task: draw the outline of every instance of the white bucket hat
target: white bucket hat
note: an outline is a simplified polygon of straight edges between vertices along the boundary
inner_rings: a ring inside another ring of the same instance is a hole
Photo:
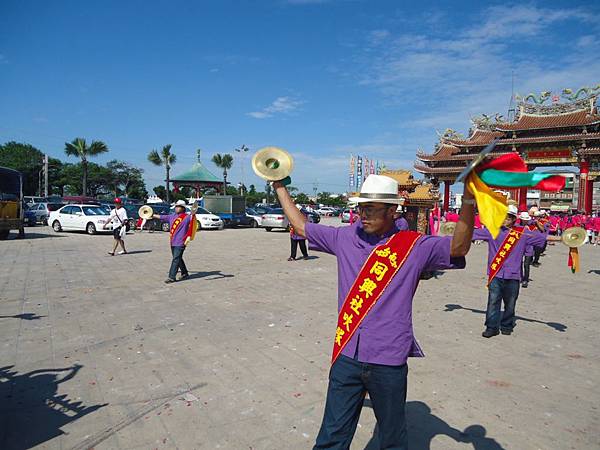
[[[512,215],[516,217],[518,216],[518,210],[516,206],[514,205],[508,205],[508,209],[507,214]]]
[[[185,207],[187,205],[185,201],[183,200],[178,200],[175,204],[175,206],[181,206]]]
[[[518,217],[522,220],[525,221],[530,221],[531,219],[531,217],[528,212],[524,211],[520,213]]]
[[[398,183],[392,178],[385,176],[372,174],[367,177],[363,184],[359,195],[355,197],[350,197],[348,201],[357,203],[376,202],[399,205],[402,201],[402,199],[398,194]]]

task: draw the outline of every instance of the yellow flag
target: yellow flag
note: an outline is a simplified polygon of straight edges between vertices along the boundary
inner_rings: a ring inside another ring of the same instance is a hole
[[[476,201],[481,223],[486,227],[494,239],[498,236],[501,227],[506,217],[508,210],[508,206],[506,198],[502,195],[493,191],[483,182],[475,172],[471,172],[466,179],[467,188],[474,196]]]

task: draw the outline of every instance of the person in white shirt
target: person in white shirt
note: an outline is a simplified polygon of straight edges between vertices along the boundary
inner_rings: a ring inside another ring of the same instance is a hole
[[[107,252],[113,257],[119,245],[123,248],[117,254],[125,254],[127,253],[124,242],[124,237],[126,234],[127,212],[125,208],[123,207],[121,199],[115,198],[114,202],[115,208],[110,213],[109,221],[102,227],[106,229],[109,222],[112,224],[114,242],[113,251]]]

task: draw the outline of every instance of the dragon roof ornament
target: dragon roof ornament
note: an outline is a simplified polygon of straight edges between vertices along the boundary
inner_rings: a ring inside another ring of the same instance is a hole
[[[519,104],[516,120],[521,113],[541,115],[553,115],[566,113],[588,109],[591,111],[596,105],[597,99],[600,95],[600,84],[593,87],[583,87],[574,92],[572,89],[567,88],[562,90],[560,95],[547,91],[543,91],[538,95],[531,93],[524,97],[517,94],[515,98]],[[561,98],[565,101],[562,103],[559,102]]]

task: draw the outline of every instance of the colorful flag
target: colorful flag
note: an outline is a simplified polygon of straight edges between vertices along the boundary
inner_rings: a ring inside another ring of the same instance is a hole
[[[358,191],[359,190],[363,180],[362,178],[363,176],[362,170],[363,166],[363,161],[361,156],[357,156],[357,163],[356,184],[356,191]]]
[[[355,162],[354,157],[355,156],[351,155],[350,164],[349,180],[349,184],[350,192],[354,187],[354,182]]]
[[[547,191],[559,191],[564,188],[565,178],[557,175],[532,172],[527,172],[527,166],[517,153],[509,153],[482,164],[469,174],[466,180],[467,187],[474,196],[478,207],[481,223],[485,225],[493,237],[496,238],[506,217],[508,209],[507,198],[503,195],[492,190],[490,186],[497,188],[516,188],[527,187]]]
[[[375,174],[375,172],[373,160],[371,160],[370,163],[370,174]]]

